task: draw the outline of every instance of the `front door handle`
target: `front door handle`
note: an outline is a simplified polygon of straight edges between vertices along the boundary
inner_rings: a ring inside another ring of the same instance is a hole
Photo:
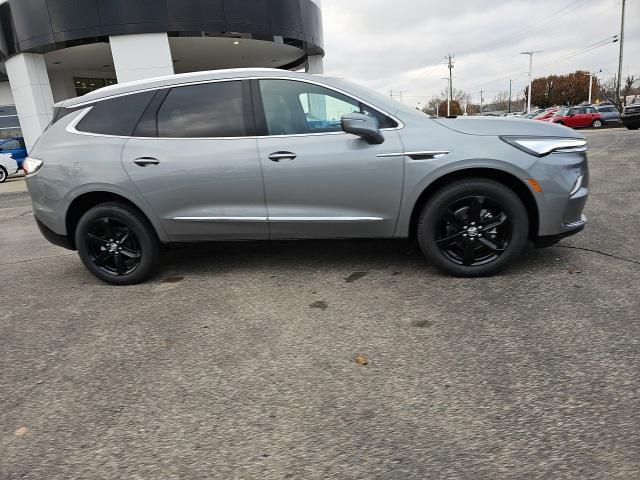
[[[134,163],[138,165],[138,166],[145,167],[151,165],[157,165],[160,163],[158,159],[151,157],[141,157],[134,160]]]
[[[268,158],[272,161],[277,162],[279,162],[285,160],[294,160],[297,156],[297,155],[291,152],[283,151],[280,151],[270,154]]]

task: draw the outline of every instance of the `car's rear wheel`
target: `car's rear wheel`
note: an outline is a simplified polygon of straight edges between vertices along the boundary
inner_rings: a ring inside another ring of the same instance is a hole
[[[601,128],[602,126],[603,125],[601,120],[597,119],[592,122],[592,127],[595,128]]]
[[[4,167],[0,166],[0,183],[4,183],[6,180],[8,176],[8,172],[7,171]]]
[[[529,221],[527,211],[519,197],[511,189],[496,181],[479,178],[471,178],[457,181],[439,190],[425,205],[419,218],[417,232],[419,244],[426,258],[439,269],[456,276],[476,277],[494,274],[511,264],[521,252],[528,238]]]
[[[75,234],[75,240],[80,258],[90,272],[104,282],[116,285],[130,285],[142,282],[155,272],[159,256],[159,243],[152,227],[144,216],[128,205],[114,202],[99,205],[86,212],[80,219]]]

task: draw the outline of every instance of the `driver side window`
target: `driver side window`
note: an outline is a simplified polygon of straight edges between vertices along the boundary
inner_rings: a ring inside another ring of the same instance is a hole
[[[268,135],[287,135],[338,132],[342,131],[341,122],[341,116],[350,113],[363,113],[377,118],[381,128],[396,127],[395,122],[384,115],[365,106],[358,101],[334,91],[314,84],[289,80],[260,80],[260,88],[263,107]]]

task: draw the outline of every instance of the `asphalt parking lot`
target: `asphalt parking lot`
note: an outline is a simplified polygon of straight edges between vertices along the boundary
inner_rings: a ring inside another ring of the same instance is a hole
[[[590,145],[591,195],[586,211],[590,222],[585,232],[546,250],[528,249],[519,263],[505,274],[487,279],[453,279],[437,273],[406,243],[358,242],[218,245],[177,250],[168,254],[160,274],[152,282],[122,289],[101,284],[84,269],[75,254],[50,245],[38,234],[25,193],[0,194],[0,479],[194,479],[198,478],[247,479],[640,479],[640,133],[619,129],[586,132]]]

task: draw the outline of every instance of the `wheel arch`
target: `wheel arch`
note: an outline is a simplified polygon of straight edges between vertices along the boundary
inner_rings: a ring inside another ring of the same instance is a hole
[[[415,238],[417,231],[417,226],[420,214],[424,206],[437,190],[454,181],[470,178],[481,178],[494,180],[506,186],[516,193],[526,208],[529,219],[529,239],[533,239],[537,236],[539,227],[539,211],[538,206],[531,190],[524,182],[514,175],[508,172],[494,168],[479,167],[474,167],[453,171],[443,175],[427,185],[414,204],[410,218],[409,229],[409,238]]]
[[[98,205],[111,202],[117,202],[125,204],[139,212],[149,223],[152,227],[158,238],[161,242],[161,236],[158,228],[146,212],[135,203],[129,199],[116,193],[108,191],[91,191],[79,195],[70,203],[65,216],[66,236],[72,248],[76,250],[75,239],[75,232],[79,221],[83,214],[92,208]]]

